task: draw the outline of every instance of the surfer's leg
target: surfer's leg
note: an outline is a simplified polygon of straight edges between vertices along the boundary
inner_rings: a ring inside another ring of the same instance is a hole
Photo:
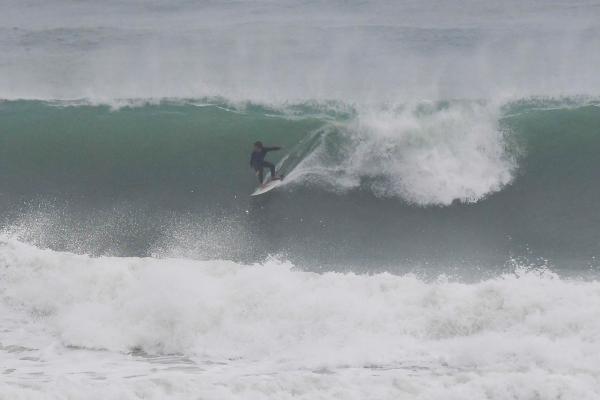
[[[257,170],[258,174],[258,179],[260,184],[262,185],[263,183],[263,167],[259,167]]]
[[[268,167],[270,170],[271,175],[271,179],[275,179],[276,178],[275,171],[275,167],[272,163],[264,161],[263,164],[264,167]]]

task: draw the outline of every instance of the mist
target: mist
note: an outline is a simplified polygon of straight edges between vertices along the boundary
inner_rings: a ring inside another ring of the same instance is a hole
[[[3,1],[0,25],[0,99],[87,99],[106,103],[116,99],[185,98],[221,97],[233,101],[257,101],[272,104],[332,100],[355,103],[402,103],[415,100],[474,99],[510,99],[526,97],[595,96],[600,92],[600,76],[596,73],[600,60],[600,7],[584,2],[544,2],[543,7],[535,2],[503,2],[502,7],[473,1],[379,2],[372,3],[352,2],[171,2],[167,8],[160,2],[54,2],[51,6],[29,2]]]

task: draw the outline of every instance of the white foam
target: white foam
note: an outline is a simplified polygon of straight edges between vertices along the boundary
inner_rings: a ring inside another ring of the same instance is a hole
[[[351,123],[326,130],[322,133],[321,144],[288,175],[288,182],[318,181],[336,190],[346,190],[367,186],[378,195],[400,197],[410,202],[421,205],[441,204],[448,205],[454,201],[475,202],[489,194],[499,190],[511,181],[516,167],[516,154],[509,153],[504,132],[500,128],[498,106],[491,104],[486,105],[476,102],[459,102],[440,109],[433,105],[416,104],[387,108],[361,108]],[[332,147],[329,141],[342,144]],[[338,137],[331,141],[332,134]]]
[[[444,281],[428,283],[411,276],[297,272],[289,263],[271,260],[259,265],[241,265],[227,261],[198,261],[179,259],[97,258],[43,250],[8,239],[0,240],[0,298],[2,325],[0,355],[9,369],[7,386],[0,388],[2,395],[12,398],[77,397],[92,390],[101,398],[187,398],[191,395],[209,398],[310,398],[374,398],[460,399],[490,398],[592,399],[600,395],[599,361],[600,327],[597,312],[600,306],[600,282],[564,280],[549,272],[520,272],[473,284]],[[167,362],[140,360],[125,355],[135,348],[151,354],[180,354],[193,360],[192,365],[179,360],[171,371]],[[16,351],[14,345],[34,349]],[[137,374],[137,379],[123,379]]]

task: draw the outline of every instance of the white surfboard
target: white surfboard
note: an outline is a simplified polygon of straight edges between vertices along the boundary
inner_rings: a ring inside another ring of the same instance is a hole
[[[263,194],[270,191],[275,188],[281,185],[282,181],[281,179],[277,179],[268,182],[265,184],[257,188],[251,195],[251,196],[255,196]]]

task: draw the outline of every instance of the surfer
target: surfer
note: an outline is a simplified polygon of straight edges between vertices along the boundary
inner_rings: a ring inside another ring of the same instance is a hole
[[[254,148],[251,154],[251,158],[250,163],[251,167],[255,170],[259,181],[262,186],[263,182],[263,171],[264,167],[269,168],[271,175],[271,179],[274,180],[281,179],[281,177],[275,174],[275,165],[265,160],[266,152],[280,150],[282,147],[264,147],[261,141],[254,142]]]

